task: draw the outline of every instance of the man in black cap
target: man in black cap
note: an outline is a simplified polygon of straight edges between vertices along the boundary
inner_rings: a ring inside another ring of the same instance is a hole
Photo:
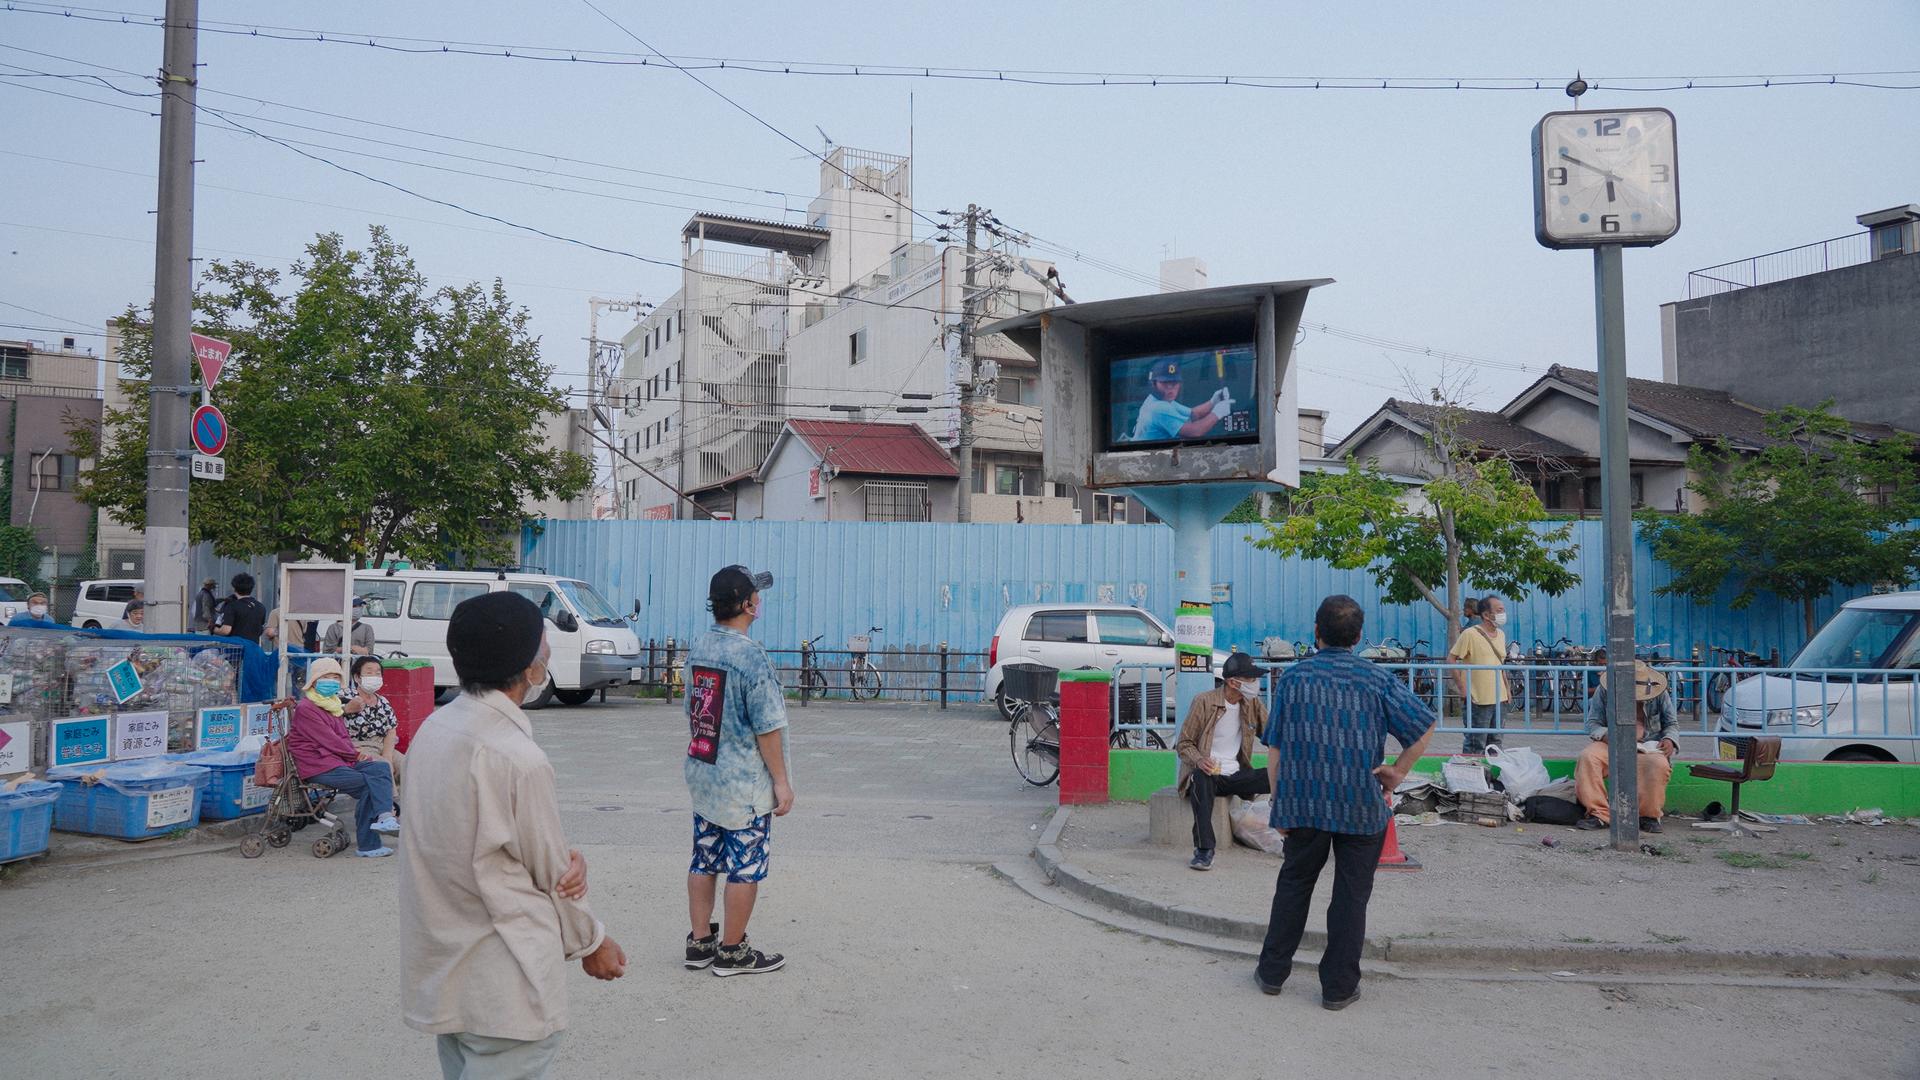
[[[466,599],[455,608],[447,627],[447,649],[461,684],[461,696],[429,716],[409,745],[408,804],[434,810],[402,818],[399,884],[404,1022],[412,1028],[437,1035],[440,1063],[445,1077],[540,1077],[551,1063],[566,1025],[565,963],[579,960],[586,974],[607,981],[624,975],[626,956],[585,904],[586,866],[578,851],[569,849],[561,828],[552,766],[534,739],[521,703],[545,690],[549,656],[543,618],[532,600],[503,590]]]
[[[1189,864],[1194,870],[1211,870],[1216,843],[1212,819],[1215,797],[1264,795],[1270,792],[1266,770],[1252,768],[1251,751],[1265,728],[1266,710],[1259,693],[1260,670],[1249,656],[1235,651],[1222,666],[1223,687],[1195,696],[1174,748],[1179,760],[1179,788],[1187,797],[1194,812],[1194,854]]]
[[[693,848],[688,883],[691,930],[686,940],[685,966],[690,969],[710,968],[716,976],[770,972],[785,965],[785,957],[751,949],[745,933],[760,883],[767,874],[772,818],[790,812],[794,799],[786,761],[784,692],[766,651],[746,633],[762,612],[762,593],[773,584],[772,574],[736,565],[719,570],[710,581],[709,605],[715,624],[691,645],[684,674],[690,731],[685,773],[694,812]],[[712,920],[720,875],[726,876],[724,933]]]
[[[350,651],[352,655],[372,655],[376,643],[375,629],[363,621],[365,597],[355,596],[351,602],[351,624]],[[340,623],[336,621],[329,628],[324,637],[321,651],[330,654],[339,654],[343,637]]]

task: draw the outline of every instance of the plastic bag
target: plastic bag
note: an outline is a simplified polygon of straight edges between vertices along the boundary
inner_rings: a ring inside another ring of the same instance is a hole
[[[1527,746],[1504,747],[1490,744],[1485,751],[1486,760],[1499,768],[1499,779],[1509,800],[1521,800],[1545,787],[1551,780],[1538,752]]]
[[[1246,846],[1272,854],[1282,854],[1285,835],[1269,825],[1272,809],[1270,799],[1263,798],[1251,802],[1235,797],[1230,800],[1228,814],[1234,839]]]

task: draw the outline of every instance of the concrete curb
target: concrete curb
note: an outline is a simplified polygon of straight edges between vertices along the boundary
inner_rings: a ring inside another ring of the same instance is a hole
[[[1670,945],[1482,943],[1421,939],[1368,937],[1363,958],[1406,965],[1471,970],[1491,967],[1551,971],[1597,971],[1650,974],[1687,972],[1736,975],[1845,977],[1867,974],[1920,978],[1920,956],[1885,952],[1817,952],[1790,950],[1717,950]],[[1072,808],[1063,806],[1057,810],[1032,851],[1032,857],[1055,886],[1103,907],[1141,920],[1255,944],[1265,939],[1266,923],[1184,905],[1168,905],[1109,885],[1064,858],[1058,841],[1070,818]],[[1309,930],[1302,942],[1303,949],[1324,950],[1324,933]]]

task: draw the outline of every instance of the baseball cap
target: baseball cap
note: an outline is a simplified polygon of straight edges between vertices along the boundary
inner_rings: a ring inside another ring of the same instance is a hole
[[[709,601],[718,604],[734,604],[742,602],[754,593],[770,588],[774,582],[773,574],[765,571],[754,572],[742,565],[735,564],[724,568],[714,574],[710,582]]]
[[[351,603],[351,607],[356,609],[364,607],[366,603],[365,598],[361,596],[353,596]]]
[[[1162,362],[1155,362],[1150,371],[1150,378],[1156,381],[1183,381],[1177,360],[1167,360]]]
[[[1222,666],[1222,677],[1229,679],[1258,679],[1263,673],[1250,656],[1244,653],[1236,652],[1231,654]]]

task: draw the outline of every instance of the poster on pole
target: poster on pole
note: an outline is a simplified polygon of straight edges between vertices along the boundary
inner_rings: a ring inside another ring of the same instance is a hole
[[[1213,663],[1214,623],[1211,604],[1197,601],[1184,601],[1176,609],[1174,628],[1175,649],[1178,670],[1182,672],[1211,672]]]

